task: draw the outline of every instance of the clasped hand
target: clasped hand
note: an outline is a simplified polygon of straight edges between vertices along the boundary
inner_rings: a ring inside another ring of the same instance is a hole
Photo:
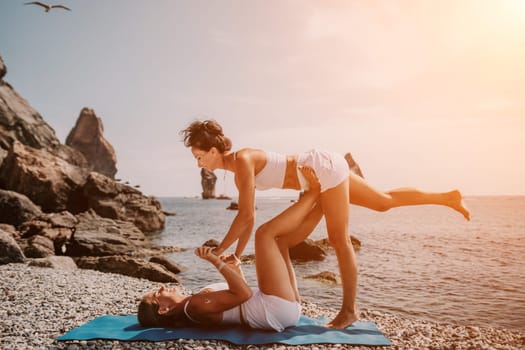
[[[234,254],[229,254],[218,256],[213,253],[214,248],[206,246],[202,246],[195,249],[195,255],[199,257],[212,263],[216,263],[218,258],[225,263],[231,265],[235,266],[239,266],[241,262]]]

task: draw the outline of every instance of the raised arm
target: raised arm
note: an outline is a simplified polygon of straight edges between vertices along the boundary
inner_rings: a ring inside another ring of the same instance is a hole
[[[197,294],[192,297],[192,305],[200,315],[211,314],[227,310],[241,304],[250,298],[253,292],[244,279],[244,277],[237,267],[231,266],[234,264],[225,263],[217,256],[212,251],[212,247],[202,247],[196,248],[195,254],[201,258],[208,261],[215,266],[224,278],[228,285],[229,289],[202,294]]]

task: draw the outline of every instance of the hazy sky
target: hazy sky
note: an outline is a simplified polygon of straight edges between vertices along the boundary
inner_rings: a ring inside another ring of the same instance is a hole
[[[179,132],[194,119],[206,117],[218,120],[234,143],[234,148],[257,147],[289,154],[315,148],[352,153],[369,181],[380,189],[411,186],[438,191],[460,188],[466,195],[505,194],[525,194],[525,0],[335,1],[239,0],[235,1],[119,0],[50,1],[71,7],[72,12],[56,9],[46,14],[42,8],[14,0],[1,0],[0,5],[0,53],[9,71],[5,79],[35,108],[54,129],[63,143],[83,107],[93,108],[104,124],[106,139],[114,146],[117,156],[118,177],[140,185],[144,193],[160,196],[193,196],[201,193],[199,169],[189,150],[183,146]],[[230,173],[224,186],[222,172],[218,170],[217,192],[235,196]],[[272,191],[266,194],[288,193]]]

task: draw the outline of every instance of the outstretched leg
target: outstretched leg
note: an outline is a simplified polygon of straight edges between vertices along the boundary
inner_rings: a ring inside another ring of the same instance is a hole
[[[349,191],[350,195],[350,203],[379,211],[385,211],[395,207],[428,204],[442,205],[447,206],[459,212],[468,220],[470,220],[470,213],[463,202],[461,193],[457,190],[440,193],[422,191],[414,188],[401,188],[385,192],[380,191],[371,186],[363,178],[351,172],[349,177],[350,181]]]

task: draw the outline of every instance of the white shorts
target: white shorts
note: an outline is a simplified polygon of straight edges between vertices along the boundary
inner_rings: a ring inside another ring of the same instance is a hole
[[[290,301],[276,296],[264,294],[256,288],[254,288],[254,293],[250,299],[242,305],[245,321],[250,327],[258,329],[271,329],[280,332],[286,328],[295,325],[298,321],[301,315],[301,304],[295,301]]]
[[[298,162],[297,161],[298,166],[307,166],[313,169],[319,180],[321,187],[321,193],[342,183],[345,179],[349,177],[350,173],[348,164],[343,156],[337,153],[316,150],[312,150],[299,155]],[[298,169],[298,175],[302,190],[308,190],[308,183]]]

